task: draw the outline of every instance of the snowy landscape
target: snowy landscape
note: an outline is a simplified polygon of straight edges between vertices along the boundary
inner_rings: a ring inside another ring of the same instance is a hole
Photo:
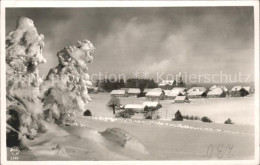
[[[185,70],[193,71],[197,74],[218,71],[220,65],[225,72],[234,73],[242,68],[244,75],[252,73],[254,61],[251,46],[251,30],[245,43],[250,43],[236,53],[232,53],[233,49],[245,44],[238,40],[248,33],[237,36],[239,32],[233,32],[233,27],[239,27],[241,20],[247,22],[244,30],[251,27],[251,10],[242,7],[238,10],[215,9],[214,11],[201,9],[134,9],[120,10],[104,9],[112,13],[111,18],[102,12],[103,9],[80,9],[78,15],[84,14],[89,10],[89,15],[115,21],[115,26],[105,21],[104,25],[112,29],[109,33],[101,27],[96,29],[92,27],[99,25],[98,21],[92,21],[93,25],[86,28],[82,25],[78,30],[74,30],[75,35],[73,39],[65,37],[71,30],[57,22],[50,26],[41,22],[50,21],[34,15],[34,13],[45,13],[44,9],[19,9],[10,9],[7,13],[8,18],[6,40],[6,135],[7,159],[11,161],[88,160],[250,160],[255,159],[255,95],[259,91],[255,91],[253,76],[242,82],[222,83],[212,81],[211,83],[187,82]],[[228,26],[223,31],[232,39],[239,42],[230,42],[226,48],[222,42],[226,40],[224,34],[211,35],[213,42],[205,33],[211,17],[225,20],[223,25]],[[116,80],[107,78],[93,79],[96,70],[111,73],[124,73],[127,77]],[[156,68],[160,71],[166,70],[177,76],[172,81],[166,78],[156,81],[154,75]],[[171,10],[175,12],[176,17],[172,27],[177,29],[173,32],[169,29],[159,30],[171,21]],[[177,28],[183,24],[178,21],[177,17],[184,17],[195,14],[185,26],[185,30]],[[86,35],[91,40],[84,38],[79,31],[89,28],[93,29],[92,35]],[[78,20],[77,25],[81,23],[82,19],[72,19],[74,9],[67,12],[71,21],[69,25]],[[197,44],[193,37],[198,39],[203,36],[211,42],[208,46],[206,41],[200,41],[203,46]],[[198,18],[204,16],[203,11],[208,14],[200,26],[195,23]],[[238,11],[247,13],[250,19],[237,15]],[[118,13],[122,13],[122,17],[127,19],[118,20],[114,18]],[[59,11],[47,9],[53,14],[60,18]],[[228,20],[234,17],[239,20],[226,25]],[[138,19],[148,18],[153,23],[138,21]],[[202,68],[200,59],[208,62]],[[230,15],[226,18],[221,13],[225,11]],[[159,43],[154,37],[162,39],[164,44]],[[217,54],[208,55],[213,48]],[[248,62],[240,62],[245,60],[245,54],[248,55]],[[140,11],[140,17],[131,17]],[[54,45],[60,40],[64,45]],[[138,69],[142,69],[146,72],[136,73]],[[200,60],[189,60],[197,56]],[[143,52],[135,56],[137,50]],[[154,16],[165,18],[165,20],[158,19]],[[119,31],[113,33],[114,27]],[[116,25],[122,25],[122,30]],[[115,43],[111,44],[117,35]],[[144,42],[153,42],[148,45]],[[187,52],[182,51],[187,47]],[[193,27],[189,23],[197,25]],[[52,35],[51,29],[55,31]],[[183,31],[177,34],[178,30]]]
[[[254,95],[249,95],[251,96],[235,98],[234,97],[224,98],[214,98],[192,99],[189,104],[174,104],[172,100],[161,100],[162,108],[158,112],[161,120],[170,120],[174,118],[175,111],[180,110],[183,115],[203,116],[207,116],[212,119],[216,123],[223,123],[229,117],[237,124],[243,125],[247,125],[254,126],[254,111],[248,110],[254,108]],[[106,103],[108,102],[111,97],[109,93],[99,93],[97,94],[89,94],[92,100],[87,107],[91,110],[96,109],[93,112],[93,116],[100,117],[113,117],[112,111],[108,108],[101,108],[106,107]],[[120,98],[121,104],[125,105],[130,103],[139,104],[143,103],[143,102],[147,101],[145,97],[138,98],[134,97],[127,97],[123,98]],[[144,117],[137,112],[132,118],[141,118],[138,116]],[[240,118],[243,117],[243,120]]]

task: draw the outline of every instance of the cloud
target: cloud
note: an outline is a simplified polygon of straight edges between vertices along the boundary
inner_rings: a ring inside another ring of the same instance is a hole
[[[175,33],[174,29],[169,29],[169,24],[159,19],[155,19],[151,22],[146,22],[144,23],[137,18],[139,17],[135,17],[127,21],[115,21],[107,36],[99,35],[96,41],[96,46],[97,48],[95,61],[101,62],[106,64],[103,69],[105,70],[105,67],[112,68],[115,64],[119,67],[123,67],[125,66],[124,70],[129,72],[137,69],[141,70],[154,71],[154,66],[155,66],[164,61],[169,61],[169,65],[163,65],[156,70],[173,70],[179,68],[179,66],[187,60],[187,56],[186,52],[190,47],[187,36],[189,29],[185,28],[177,33]]]
[[[144,71],[155,72],[156,70],[168,72],[178,72],[180,68],[184,71],[196,73],[215,73],[221,70],[234,73],[242,70],[247,73],[252,73],[254,64],[253,43],[254,32],[253,9],[249,7],[196,7],[192,8],[102,8],[48,9],[17,9],[7,10],[7,29],[12,28],[12,21],[22,14],[33,19],[39,32],[45,35],[45,44],[44,53],[48,63],[40,68],[42,73],[46,72],[57,63],[56,54],[65,46],[75,44],[76,40],[88,39],[93,43],[96,48],[94,55],[94,62],[89,67],[90,73],[102,72],[130,74],[137,70]],[[43,14],[48,12],[48,18]]]

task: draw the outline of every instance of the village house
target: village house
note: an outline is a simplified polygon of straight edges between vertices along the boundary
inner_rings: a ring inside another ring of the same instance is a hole
[[[163,90],[165,94],[166,97],[167,95],[168,94],[172,91],[170,90]]]
[[[141,92],[139,88],[129,88],[127,92],[128,96],[138,96]]]
[[[197,98],[201,98],[206,97],[206,91],[207,91],[205,87],[193,87],[187,91],[187,94],[188,98],[193,98],[191,99]]]
[[[153,90],[152,88],[145,88],[143,91],[143,93],[144,95]]]
[[[211,90],[207,93],[207,97],[211,98],[226,97],[226,92],[220,87],[215,87],[217,88],[209,89]]]
[[[120,89],[125,91],[126,94],[128,92],[129,88],[122,88]]]
[[[228,91],[228,90],[226,86],[222,85],[214,85],[208,90],[210,91],[216,88],[221,88],[226,94]]]
[[[164,90],[160,88],[154,88],[150,91],[155,91],[162,92]]]
[[[94,87],[94,89],[93,93],[98,93],[99,89],[98,91],[98,87]]]
[[[247,86],[243,87],[248,93],[251,93],[252,91],[250,86]]]
[[[88,93],[94,93],[94,88],[92,87],[88,87],[88,89],[87,87]]]
[[[230,94],[230,96],[233,97],[243,97],[249,94],[249,92],[245,89],[240,86],[235,86],[231,89]]]
[[[174,103],[189,103],[190,101],[187,96],[176,96],[175,100],[174,98]]]
[[[146,99],[154,101],[157,100],[163,100],[165,96],[165,95],[164,91],[160,88],[154,88],[154,89],[150,91],[145,95],[146,97]]]
[[[172,89],[172,88],[174,81],[175,80],[163,80],[158,84],[159,88],[167,90]]]
[[[161,108],[162,106],[159,102],[155,101],[156,102],[143,102],[143,105],[146,106],[150,109],[157,110]]]
[[[98,90],[98,92],[105,92],[105,90],[101,87],[99,85]]]
[[[129,110],[133,110],[133,112],[138,113],[144,112],[144,109],[148,106],[141,104],[126,104],[124,108],[124,109]]]
[[[126,97],[126,93],[125,90],[119,89],[121,90],[112,90],[110,94],[112,95],[110,96],[121,97]]]
[[[170,92],[166,94],[167,99],[175,99],[175,97],[181,95],[185,95],[186,88],[180,87],[176,87],[174,88],[170,91]]]

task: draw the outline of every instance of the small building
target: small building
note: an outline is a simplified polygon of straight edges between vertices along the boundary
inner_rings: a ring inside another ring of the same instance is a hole
[[[98,87],[94,87],[93,93],[98,93],[99,90]]]
[[[94,88],[92,87],[88,87],[87,89],[89,94],[94,93]]]
[[[154,88],[150,91],[161,92],[164,90],[160,88]]]
[[[159,88],[166,89],[171,89],[173,85],[174,81],[175,80],[163,80],[158,84]]]
[[[126,95],[126,94],[125,90],[120,90],[122,89],[118,90],[112,90],[110,94],[112,95],[110,96],[121,97],[125,97]]]
[[[194,87],[190,88],[187,92],[188,93],[194,91],[204,91],[208,90],[204,87]]]
[[[129,88],[122,88],[120,89],[125,91],[126,94],[128,92]]]
[[[153,90],[149,92],[145,95],[146,97],[146,99],[154,101],[155,100],[163,100],[165,96],[165,95],[164,91],[160,90],[162,91],[157,90]]]
[[[176,97],[177,96],[186,94],[185,93],[186,88],[179,87],[175,87],[177,88],[173,88],[168,94],[166,94],[167,99],[175,99]]]
[[[98,92],[105,92],[105,91],[102,87],[98,87]]]
[[[165,94],[166,97],[171,91],[172,90],[163,90]]]
[[[133,110],[135,112],[139,113],[144,112],[144,110],[146,106],[142,104],[126,104],[124,108],[125,109],[129,110]]]
[[[206,88],[204,87],[193,87],[187,91],[187,94],[188,98],[194,99],[195,98],[201,98],[206,97]]]
[[[176,96],[174,100],[174,103],[189,103],[190,101],[187,96]]]
[[[226,86],[222,85],[214,85],[208,90],[210,91],[216,88],[221,88],[226,94],[228,91],[228,90]]]
[[[141,92],[139,88],[129,88],[127,92],[128,96],[138,96]]]
[[[147,94],[149,92],[153,90],[152,88],[146,88],[143,90],[143,94]]]
[[[251,91],[252,91],[250,86],[244,86],[246,87],[242,87],[249,93],[251,93]]]
[[[150,109],[157,110],[161,108],[162,106],[159,102],[155,101],[156,102],[143,102],[143,105],[146,106]]]
[[[245,89],[240,86],[235,86],[231,89],[230,94],[230,96],[233,97],[243,97],[249,94],[249,92]]]
[[[226,93],[222,88],[218,87],[216,88],[214,88],[210,90],[207,94],[207,97],[211,98],[226,97]]]

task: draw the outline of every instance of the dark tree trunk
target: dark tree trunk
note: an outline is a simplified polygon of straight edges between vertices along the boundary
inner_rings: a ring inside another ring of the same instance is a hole
[[[115,105],[113,105],[112,109],[113,107],[113,114],[115,114]]]

